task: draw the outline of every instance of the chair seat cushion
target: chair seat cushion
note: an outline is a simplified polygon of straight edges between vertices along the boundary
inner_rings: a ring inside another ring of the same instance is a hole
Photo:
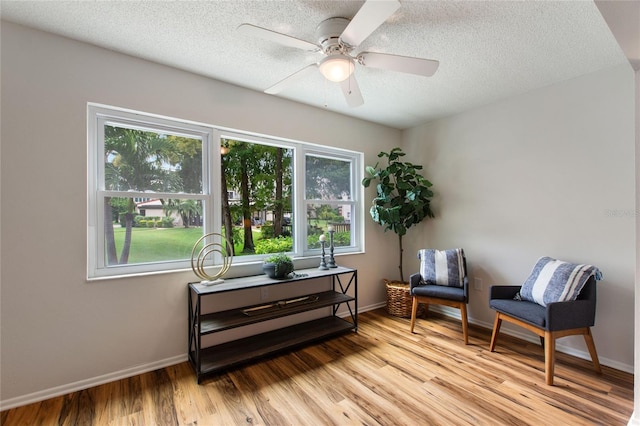
[[[427,297],[432,297],[445,299],[464,302],[465,301],[465,297],[463,288],[455,287],[442,286],[438,285],[426,284],[428,285],[422,285],[412,288],[412,295]]]
[[[601,279],[601,273],[595,266],[582,264],[574,264],[547,257],[541,257],[534,266],[532,272],[523,285],[520,291],[520,296],[523,300],[536,303],[542,306],[546,306],[550,303],[569,301],[575,300],[589,277],[594,275],[596,279]]]
[[[491,308],[497,311],[514,317],[544,329],[546,328],[546,308],[534,302],[512,300],[510,299],[491,299],[489,304]]]
[[[420,272],[422,279],[425,283],[443,286],[460,287],[464,286],[464,280],[466,273],[464,267],[464,251],[460,248],[446,250],[424,249],[418,250],[418,257],[421,261],[420,268]]]

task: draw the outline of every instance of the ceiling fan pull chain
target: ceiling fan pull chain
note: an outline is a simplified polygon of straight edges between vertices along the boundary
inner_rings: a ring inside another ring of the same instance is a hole
[[[326,108],[328,108],[327,95],[327,80],[325,79],[323,79],[323,88],[324,106]]]

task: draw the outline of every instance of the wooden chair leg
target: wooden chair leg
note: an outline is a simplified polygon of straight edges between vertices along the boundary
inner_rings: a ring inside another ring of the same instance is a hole
[[[552,332],[545,331],[545,342],[544,346],[545,356],[545,379],[547,385],[553,385],[554,376],[555,354],[555,337]]]
[[[418,298],[415,296],[413,296],[412,310],[410,326],[410,332],[414,334],[414,327],[417,314],[418,304]]]
[[[468,323],[466,305],[464,302],[460,307],[462,323],[462,327],[464,340],[465,345],[468,345]]]
[[[598,374],[601,374],[602,372],[592,334],[589,327],[586,334],[584,334],[584,338],[592,360],[595,369]]]
[[[498,336],[501,325],[502,319],[501,320],[500,315],[497,311],[496,313],[491,340],[490,347],[490,352],[494,351],[497,340],[497,336]]]

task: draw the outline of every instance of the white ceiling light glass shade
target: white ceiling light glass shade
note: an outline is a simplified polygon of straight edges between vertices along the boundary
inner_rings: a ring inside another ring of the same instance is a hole
[[[325,57],[320,63],[319,68],[324,77],[333,82],[340,82],[346,80],[354,72],[354,63],[353,59],[342,54],[335,54]]]

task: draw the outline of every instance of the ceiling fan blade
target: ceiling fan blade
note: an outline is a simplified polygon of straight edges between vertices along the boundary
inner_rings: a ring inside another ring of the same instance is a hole
[[[275,42],[285,46],[296,48],[309,51],[319,51],[320,47],[312,43],[280,33],[246,23],[238,26],[237,31],[247,35],[256,37]]]
[[[341,88],[347,102],[348,106],[353,107],[357,107],[363,104],[364,102],[363,98],[356,80],[353,73],[349,78],[341,82]]]
[[[274,85],[266,89],[264,92],[268,94],[276,94],[283,90],[287,87],[302,79],[304,77],[316,71],[319,66],[315,63],[307,66],[292,74],[280,81]]]
[[[373,52],[363,52],[358,55],[357,59],[360,64],[365,66],[413,74],[430,77],[435,73],[439,65],[439,61],[427,59],[417,58]]]
[[[358,46],[372,33],[381,25],[400,7],[400,3],[396,0],[367,0],[344,30],[340,37],[341,41],[353,47]]]

